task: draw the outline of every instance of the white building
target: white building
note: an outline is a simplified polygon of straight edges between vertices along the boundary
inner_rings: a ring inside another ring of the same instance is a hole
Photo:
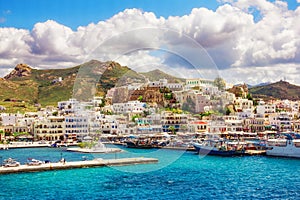
[[[87,116],[65,116],[65,134],[68,139],[70,139],[83,138],[83,137],[88,135],[89,133],[89,121]]]
[[[277,113],[271,114],[269,115],[269,119],[270,125],[276,128],[280,131],[290,131],[292,128],[292,116],[289,114],[285,112],[280,112],[282,113]]]
[[[241,120],[249,118],[253,118],[254,116],[254,114],[251,109],[245,109],[241,112],[236,113],[239,120]]]
[[[225,124],[226,126],[226,130],[229,132],[239,132],[243,131],[243,121],[238,119],[238,116],[232,115],[228,115],[230,116],[224,116]]]
[[[64,101],[58,102],[58,109],[62,111],[65,111],[63,112],[67,114],[70,113],[74,113],[77,108],[75,107],[79,105],[79,101],[78,101],[75,99],[69,99],[68,101]]]
[[[65,136],[65,118],[61,116],[59,117],[51,116],[46,118],[42,118],[36,119],[36,120],[34,124],[34,136],[40,140],[45,140],[52,141],[59,140],[63,140]]]
[[[186,85],[187,89],[190,89],[194,87],[200,87],[215,86],[214,81],[215,80],[211,80],[199,78],[194,78],[196,79],[186,79]]]
[[[209,121],[208,126],[207,124],[207,129],[209,133],[222,133],[226,132],[227,128],[227,127],[224,120],[222,119],[223,120],[219,119],[215,119],[217,120],[213,120]]]
[[[267,104],[263,101],[262,100],[260,101],[259,102],[256,108],[257,114],[264,115],[262,116],[267,116],[272,113],[275,113],[276,111],[276,105],[274,104],[269,104],[269,103]]]
[[[159,79],[159,81],[154,81],[149,83],[148,86],[151,87],[155,87],[164,88],[164,87],[168,88],[173,91],[175,91],[182,90],[183,88],[183,84],[181,83],[168,83],[168,80],[166,79]]]
[[[182,131],[187,129],[188,118],[186,114],[177,114],[169,111],[165,111],[161,113],[161,120],[162,128],[163,132],[170,132],[170,127],[173,127],[176,132],[178,131]]]
[[[1,113],[0,116],[0,120],[3,126],[17,125],[16,124],[18,119],[23,117],[24,116],[20,114],[6,113]]]
[[[146,107],[146,103],[143,103],[139,101],[129,101],[125,103],[114,103],[113,106],[113,112],[117,114],[131,114],[129,113],[136,114],[140,114],[144,112]]]
[[[253,103],[253,101],[251,100],[241,98],[237,98],[235,101],[235,110],[236,108],[237,112],[241,112],[245,110],[254,110]]]

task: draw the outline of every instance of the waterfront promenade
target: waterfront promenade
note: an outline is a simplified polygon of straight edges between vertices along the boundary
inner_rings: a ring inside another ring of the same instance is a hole
[[[35,166],[21,165],[17,167],[0,167],[0,174],[9,174],[13,173],[30,172],[48,171],[53,170],[61,170],[79,168],[99,167],[108,166],[116,166],[129,165],[142,164],[146,164],[157,163],[159,159],[151,158],[138,157],[136,158],[131,158],[109,159],[97,159],[86,161],[77,161],[67,162],[47,163]]]
[[[20,148],[34,148],[49,147],[50,145],[51,144],[47,143],[31,142],[13,142],[9,144],[0,144],[0,150]],[[71,143],[67,144],[58,144],[58,146],[66,147],[69,146],[76,146],[79,144],[75,143]]]

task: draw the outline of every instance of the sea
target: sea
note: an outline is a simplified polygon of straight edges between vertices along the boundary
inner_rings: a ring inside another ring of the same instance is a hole
[[[259,156],[225,157],[198,155],[194,152],[187,152],[179,150],[155,149],[133,149],[117,146],[115,147],[124,149],[123,153],[103,154],[87,154],[67,151],[63,148],[32,148],[0,150],[0,160],[12,157],[24,164],[28,158],[32,158],[56,162],[63,158],[67,161],[89,160],[97,158],[112,159],[127,157],[147,157],[158,158],[160,162],[153,164],[143,164],[123,166],[88,168],[26,173],[0,175],[0,200],[15,199],[100,199],[198,199],[300,199],[300,159]]]

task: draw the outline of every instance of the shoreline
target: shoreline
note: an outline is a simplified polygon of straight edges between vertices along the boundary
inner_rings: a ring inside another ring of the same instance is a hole
[[[37,142],[32,143],[20,142],[21,143],[4,144],[0,144],[0,150],[5,150],[21,148],[41,148],[46,147],[53,148],[55,147],[51,147],[51,144],[45,144],[35,143]],[[58,145],[59,146],[55,148],[64,147],[77,146],[77,143],[71,143],[69,144],[64,144]]]

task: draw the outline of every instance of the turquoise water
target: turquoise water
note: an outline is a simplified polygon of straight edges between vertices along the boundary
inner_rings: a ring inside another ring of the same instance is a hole
[[[107,155],[85,154],[68,152],[58,149],[40,148],[36,149],[11,149],[7,151],[0,151],[2,159],[9,157],[17,158],[20,162],[25,162],[28,157],[44,160],[58,161],[63,156],[67,161],[76,160],[81,160],[83,155],[90,159],[97,157],[109,158],[132,157],[154,157],[160,160],[158,164],[152,164],[114,167],[91,168],[31,173],[0,175],[0,199],[300,199],[300,160],[294,159],[266,157],[260,156],[227,158],[211,156],[199,156],[192,152],[187,152],[167,150],[150,150],[124,149],[128,152]]]

